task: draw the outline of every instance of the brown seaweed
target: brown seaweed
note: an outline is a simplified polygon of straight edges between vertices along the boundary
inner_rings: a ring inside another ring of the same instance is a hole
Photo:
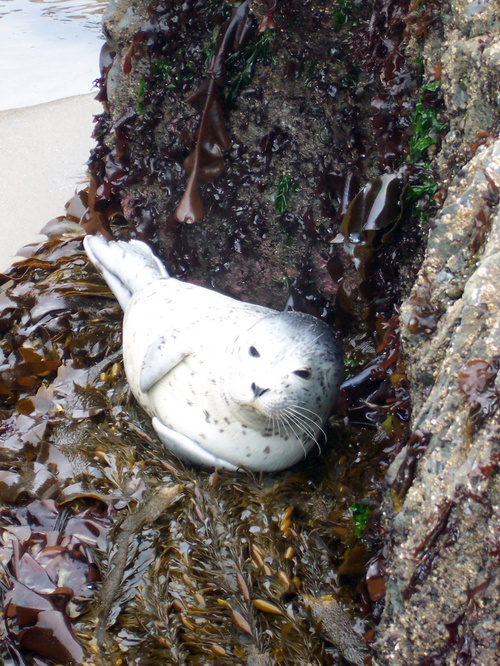
[[[224,63],[230,53],[240,50],[247,39],[252,20],[249,11],[248,2],[245,1],[234,10],[232,17],[219,39],[219,43],[207,70],[208,78],[188,99],[189,104],[203,108],[195,149],[183,163],[189,177],[185,192],[175,212],[175,216],[177,220],[191,224],[203,218],[204,210],[198,190],[199,181],[209,182],[221,174],[224,167],[223,152],[228,150],[231,144],[224,126],[223,114],[219,98],[219,91],[225,82],[225,72]]]
[[[134,536],[144,524],[148,524],[154,521],[168,507],[177,500],[181,493],[180,486],[158,488],[145,504],[135,513],[130,513],[121,526],[120,533],[115,542],[115,549],[109,565],[109,570],[104,583],[100,592],[100,601],[101,607],[96,617],[97,621],[96,638],[99,645],[104,642],[110,610],[114,599],[120,586],[129,555],[130,544]]]
[[[353,263],[360,277],[361,282],[360,289],[361,294],[367,293],[365,285],[368,278],[368,273],[373,257],[373,252],[378,250],[384,244],[388,242],[389,236],[401,219],[402,211],[402,181],[394,174],[383,174],[366,185],[363,189],[352,201],[344,216],[340,229],[345,239],[345,248]]]
[[[0,547],[5,565],[1,579],[6,591],[3,598],[3,610],[7,631],[7,640],[12,646],[65,664],[83,661],[84,650],[75,637],[70,621],[88,602],[99,579],[99,574],[92,553],[92,545],[105,535],[109,526],[109,520],[106,514],[88,510],[72,515],[59,507],[51,500],[29,502],[25,507],[1,510],[0,521],[3,535],[0,541]]]

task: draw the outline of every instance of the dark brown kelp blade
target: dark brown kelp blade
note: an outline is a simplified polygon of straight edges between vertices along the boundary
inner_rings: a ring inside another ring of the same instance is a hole
[[[228,55],[239,50],[246,40],[251,23],[248,2],[243,2],[234,12],[224,32],[208,69],[209,77],[187,101],[199,109],[203,103],[203,111],[195,149],[187,158],[184,165],[189,177],[185,192],[175,212],[175,216],[178,221],[190,224],[203,218],[204,210],[198,190],[198,183],[211,181],[221,174],[224,167],[222,152],[230,148],[230,140],[225,129],[222,110],[219,99],[219,90],[225,83],[224,63]]]
[[[65,664],[82,661],[84,654],[82,648],[75,639],[72,633],[71,626],[65,614],[55,608],[49,599],[33,591],[26,586],[16,581],[11,589],[5,594],[4,612],[10,627],[10,632],[22,650],[30,650],[41,656],[49,658]]]
[[[370,181],[352,201],[343,219],[341,226],[341,231],[346,240],[345,246],[355,265],[360,273],[373,249],[380,247],[386,240],[401,218],[402,207],[401,198],[403,187],[401,180],[395,174],[383,174]]]
[[[109,520],[106,515],[92,509],[85,510],[71,517],[71,512],[61,508],[52,500],[35,500],[19,506],[10,508],[4,507],[0,516],[0,546],[5,562],[0,579],[5,592],[3,599],[3,611],[9,643],[13,649],[28,650],[39,656],[64,664],[81,662],[85,654],[73,634],[70,618],[80,615],[82,605],[93,593],[94,584],[100,579],[91,551],[100,537],[105,535],[109,526]]]
[[[350,258],[358,275],[357,291],[362,299],[369,304],[365,316],[366,320],[373,319],[373,303],[377,295],[373,285],[373,271],[374,255],[388,244],[394,230],[402,218],[402,200],[404,189],[402,181],[396,174],[383,174],[370,181],[356,196],[352,201],[345,214],[340,229],[344,239],[344,249]],[[340,285],[337,302],[344,291],[344,284]],[[351,297],[344,293],[345,299],[349,302]]]

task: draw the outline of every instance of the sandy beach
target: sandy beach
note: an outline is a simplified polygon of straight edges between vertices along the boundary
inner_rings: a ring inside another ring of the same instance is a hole
[[[95,94],[86,94],[29,107],[0,112],[0,208],[1,213],[0,222],[0,272],[12,264],[19,249],[26,244],[46,238],[38,235],[39,230],[51,219],[64,213],[64,204],[74,193],[77,187],[85,178],[89,152],[94,143],[91,137],[93,126],[93,116],[101,112],[102,106],[94,100]]]

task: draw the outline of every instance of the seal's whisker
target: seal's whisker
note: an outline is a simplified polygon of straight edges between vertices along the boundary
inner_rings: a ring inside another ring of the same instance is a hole
[[[287,423],[283,419],[282,414],[274,414],[271,418],[273,425],[274,431],[278,433],[278,437],[285,437],[287,429]],[[283,427],[283,432],[281,431]]]
[[[294,406],[312,414],[321,421],[321,419],[319,415],[313,410],[309,409],[304,406],[305,403],[302,400],[295,405]]]
[[[277,434],[281,439],[283,436],[281,430],[282,420],[281,422],[280,416],[273,413],[273,414],[267,417],[267,422],[272,431],[273,434]]]
[[[292,408],[288,408],[287,413],[290,418],[293,418],[294,422],[301,427],[301,430],[311,438],[315,438],[316,430],[310,424],[306,422],[302,416],[294,411]]]
[[[307,454],[307,451],[305,447],[302,439],[301,434],[306,434],[303,429],[300,423],[298,423],[293,419],[289,413],[283,413],[282,418],[283,421],[293,433],[295,437],[300,444],[303,450],[304,458]],[[298,434],[295,426],[295,425],[298,429]]]
[[[319,424],[312,420],[311,418],[296,411],[296,407],[290,406],[287,411],[290,417],[294,417],[294,422],[301,427],[302,431],[311,439],[312,439],[318,448],[320,454],[321,452],[321,447],[318,441],[318,431],[321,432],[326,440],[326,434]],[[309,423],[305,422],[309,420]]]
[[[303,431],[301,427],[299,427],[299,432],[300,434],[298,437],[296,428],[293,426],[299,426],[291,417],[287,410],[283,410],[280,415],[280,419],[283,424],[285,428],[292,431],[295,437],[301,438]]]
[[[289,408],[298,416],[311,424],[316,428],[321,427],[322,420],[315,413],[311,411],[312,417],[308,414],[304,414],[300,407],[294,405]]]
[[[306,410],[311,412],[315,418],[314,419],[305,414],[303,414],[298,410],[302,408],[296,406],[295,411],[300,417],[310,422],[314,426],[315,430],[321,432],[326,441],[327,438],[326,433],[322,426],[322,421],[320,417],[316,414],[310,410]],[[316,435],[317,437],[317,432]]]
[[[280,425],[280,419],[273,415],[271,418],[273,430],[274,433],[277,429],[278,436],[281,438],[282,437]]]
[[[312,347],[322,336],[322,334],[318,334],[314,339],[313,337],[310,341],[309,339],[306,344],[305,343],[302,349],[305,351],[308,351],[310,347]]]
[[[301,405],[295,405],[295,410],[301,410],[306,411],[313,415],[314,418],[309,417],[305,414],[301,414],[302,418],[308,420],[313,423],[315,427],[323,436],[326,442],[327,438],[326,433],[322,426],[322,419],[318,414],[313,411],[306,408]],[[318,434],[316,433],[315,441],[320,449],[317,439]]]
[[[288,408],[290,409],[301,418],[307,421],[312,424],[316,428],[320,428],[322,423],[322,419],[316,413],[311,410],[307,410],[299,405],[293,405]],[[305,410],[309,413],[304,413]]]
[[[303,419],[301,416],[295,413],[289,407],[286,412],[287,419],[290,424],[293,422],[307,438],[313,441],[318,447],[321,453],[321,450],[319,444],[317,440],[316,429],[312,427],[307,423]]]

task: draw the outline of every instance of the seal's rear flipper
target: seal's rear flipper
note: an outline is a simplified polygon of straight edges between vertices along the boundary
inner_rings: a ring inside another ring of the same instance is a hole
[[[160,261],[153,254],[149,247],[140,241],[133,240],[128,243],[121,241],[112,241],[108,243],[103,237],[87,235],[83,241],[85,250],[89,258],[102,275],[124,310],[133,293],[153,277],[169,277],[168,273]]]

